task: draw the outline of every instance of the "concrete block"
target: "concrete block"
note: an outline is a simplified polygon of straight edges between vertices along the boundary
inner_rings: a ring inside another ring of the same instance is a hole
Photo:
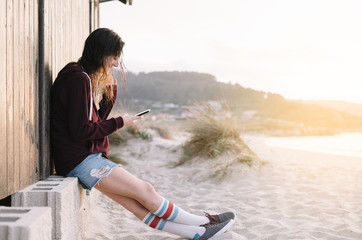
[[[27,208],[19,207],[14,208],[12,207],[0,207],[0,240],[47,240],[51,239],[51,209],[48,207],[25,207]]]
[[[87,223],[88,210],[90,206],[90,198],[78,182],[78,178],[68,177],[52,176],[43,181],[40,181],[12,195],[12,206],[32,207],[39,206],[47,206],[51,208],[52,222],[52,240],[81,240]]]

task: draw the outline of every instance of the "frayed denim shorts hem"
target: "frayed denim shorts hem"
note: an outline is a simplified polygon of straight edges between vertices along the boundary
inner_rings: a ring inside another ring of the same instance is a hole
[[[79,180],[83,188],[90,190],[104,177],[108,176],[114,168],[120,166],[113,162],[108,159],[103,157],[101,153],[91,154],[70,172],[67,175],[67,177],[77,177]]]

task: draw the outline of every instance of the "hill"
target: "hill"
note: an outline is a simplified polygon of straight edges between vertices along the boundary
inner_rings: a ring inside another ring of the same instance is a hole
[[[279,95],[244,88],[238,84],[231,84],[218,82],[214,76],[205,73],[189,72],[152,72],[136,74],[127,73],[128,91],[121,90],[118,97],[126,102],[131,100],[160,102],[165,103],[173,103],[179,105],[189,105],[194,102],[214,100],[217,101],[227,101],[230,106],[234,109],[258,109],[263,106],[265,97],[276,98],[283,98]]]
[[[348,113],[353,115],[362,116],[362,104],[346,102],[344,101],[340,101],[327,100],[323,101],[309,101],[312,103],[327,107],[340,111]]]
[[[154,113],[160,107],[160,112],[165,113],[165,108],[161,108],[167,103],[172,114],[178,114],[193,103],[210,101],[227,103],[226,104],[234,116],[242,118],[245,113],[252,111],[256,113],[253,120],[257,118],[262,120],[273,119],[282,122],[294,123],[294,126],[299,125],[305,127],[337,129],[362,129],[362,117],[357,115],[355,111],[347,111],[347,105],[343,107],[337,108],[326,107],[320,103],[287,100],[281,95],[268,92],[259,91],[243,87],[238,84],[234,84],[218,82],[214,76],[205,73],[189,72],[178,72],[159,72],[141,73],[137,74],[131,73],[127,73],[128,91],[126,92],[120,87],[118,97],[125,107],[129,109],[152,108]]]

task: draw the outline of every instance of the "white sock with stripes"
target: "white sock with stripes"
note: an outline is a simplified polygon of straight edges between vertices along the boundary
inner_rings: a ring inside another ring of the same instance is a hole
[[[175,205],[171,202],[163,198],[163,200],[159,208],[154,214],[159,217],[166,220],[183,224],[187,225],[198,226],[203,225],[209,223],[209,219],[205,216],[198,216],[187,212]]]
[[[169,221],[161,218],[150,212],[149,212],[142,221],[149,226],[153,228],[161,231],[165,231],[171,233],[188,238],[193,239],[198,237],[204,234],[206,230],[204,227],[187,225]]]

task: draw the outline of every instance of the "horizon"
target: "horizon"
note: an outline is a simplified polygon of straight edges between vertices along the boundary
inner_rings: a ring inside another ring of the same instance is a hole
[[[362,1],[305,1],[301,2],[281,0],[269,1],[265,0],[251,1],[230,0],[226,3],[202,0],[196,1],[168,1],[164,0],[152,1],[136,0],[131,7],[115,2],[101,3],[100,8],[100,26],[110,28],[116,31],[126,43],[124,50],[124,63],[131,72],[178,71],[207,73],[215,76],[218,82],[237,83],[246,88],[279,94],[289,100],[334,100],[362,104],[362,97],[360,93],[362,73],[359,69],[362,64],[362,31],[358,25],[362,20]]]

